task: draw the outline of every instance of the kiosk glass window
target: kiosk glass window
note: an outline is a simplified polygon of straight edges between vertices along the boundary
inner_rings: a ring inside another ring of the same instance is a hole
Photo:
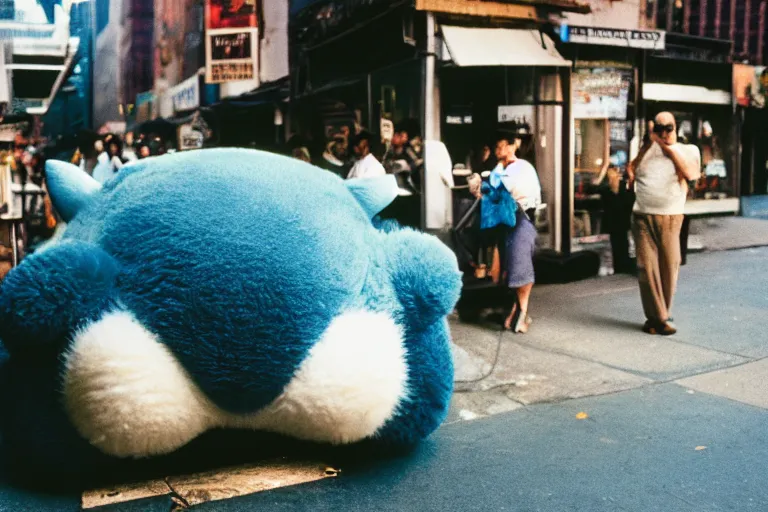
[[[730,131],[731,127],[728,112],[707,111],[703,110],[698,112],[690,112],[672,111],[678,125],[678,140],[683,143],[695,144],[699,148],[701,156],[701,169],[702,175],[690,192],[693,199],[719,199],[733,196],[735,184],[733,176],[733,163]]]
[[[601,67],[576,68],[573,75],[574,146],[575,162],[573,185],[574,189],[574,221],[572,234],[576,239],[602,234],[603,196],[610,176],[621,175],[625,172],[629,157],[629,142],[632,136],[632,124],[628,119],[630,107],[630,97],[634,73],[632,69]]]

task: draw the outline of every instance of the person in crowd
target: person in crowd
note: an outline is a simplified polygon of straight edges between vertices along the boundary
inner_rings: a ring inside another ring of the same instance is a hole
[[[119,136],[115,135],[108,135],[105,141],[107,145],[107,152],[114,171],[115,172],[119,171],[128,160],[124,155],[123,144]]]
[[[500,136],[496,146],[497,167],[491,172],[491,181],[499,180],[510,193],[517,204],[516,225],[509,233],[506,239],[504,269],[506,273],[507,286],[515,291],[516,301],[504,322],[504,328],[519,333],[526,333],[531,322],[529,314],[530,295],[535,281],[533,261],[537,232],[534,222],[536,209],[541,203],[541,185],[535,168],[527,161],[517,157],[517,151],[522,143],[522,139]]]
[[[347,144],[346,140],[342,134],[338,134],[333,136],[332,140],[328,143],[322,156],[319,166],[324,169],[329,171],[343,178],[347,175],[349,168],[345,162],[347,155]]]
[[[121,158],[126,162],[130,162],[138,160],[136,153],[136,149],[138,146],[132,132],[128,132],[125,136],[123,143]]]
[[[386,172],[383,166],[372,153],[373,144],[376,142],[372,134],[363,131],[352,138],[352,147],[356,157],[356,160],[349,173],[346,179],[370,177],[385,175]]]
[[[142,142],[138,147],[137,156],[138,159],[143,159],[147,158],[151,156],[151,152],[150,148],[148,144]]]
[[[103,184],[113,177],[123,166],[126,162],[122,157],[122,143],[116,135],[110,134],[105,137],[103,141],[97,141],[97,151],[102,148],[106,148],[106,150],[100,153],[98,158],[98,162],[93,172],[93,176],[99,183]]]
[[[404,175],[406,179],[401,179],[405,187],[417,191],[421,189],[421,185],[424,162],[420,140],[416,134],[416,123],[411,121],[400,122],[395,128],[390,146],[383,156],[382,163],[388,173],[395,173]]]
[[[421,155],[416,152],[410,144],[409,135],[409,129],[407,123],[401,123],[395,128],[389,148],[384,155],[382,163],[386,171],[391,173],[398,162],[400,162],[400,168],[406,168],[412,172],[414,172],[423,166],[423,159]]]
[[[498,163],[489,144],[483,144],[472,153],[468,162],[471,170],[475,173],[481,174],[486,171],[492,171]]]
[[[699,178],[701,173],[701,157],[697,146],[678,143],[677,139],[676,120],[670,112],[662,112],[656,116],[652,131],[635,160],[631,162],[628,170],[631,182],[635,185],[636,200],[633,209],[633,230],[636,248],[640,293],[646,320],[642,330],[649,334],[672,335],[677,330],[670,322],[670,312],[677,282],[681,258],[680,236],[685,204],[688,193],[688,182]]]
[[[308,148],[302,146],[293,149],[291,155],[293,158],[304,161],[304,162],[311,163],[311,159],[310,154]]]
[[[103,140],[99,139],[94,142],[94,148],[96,152],[97,156],[97,165],[102,163],[106,163],[110,160],[105,148]]]

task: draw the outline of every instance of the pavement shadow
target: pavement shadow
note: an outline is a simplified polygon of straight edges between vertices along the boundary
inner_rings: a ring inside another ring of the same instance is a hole
[[[588,323],[596,325],[615,327],[624,330],[636,332],[642,329],[642,324],[636,321],[623,319],[601,315],[587,314],[580,317]]]

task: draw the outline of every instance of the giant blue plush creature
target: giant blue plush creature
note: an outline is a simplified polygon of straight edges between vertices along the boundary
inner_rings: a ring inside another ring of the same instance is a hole
[[[393,177],[347,181],[297,160],[251,150],[213,149],[148,159],[129,165],[102,187],[76,167],[60,162],[48,162],[48,184],[54,206],[69,225],[60,240],[32,255],[8,275],[0,289],[0,339],[18,368],[30,364],[55,391],[56,401],[16,404],[3,442],[16,448],[44,444],[47,457],[61,449],[74,454],[72,443],[85,440],[103,454],[120,458],[140,458],[171,453],[211,428],[259,429],[322,443],[345,444],[366,440],[406,444],[426,437],[444,420],[452,391],[453,371],[446,318],[458,299],[461,283],[454,254],[434,237],[406,229],[377,229],[371,219],[398,195]],[[38,408],[57,408],[77,435],[59,436]]]

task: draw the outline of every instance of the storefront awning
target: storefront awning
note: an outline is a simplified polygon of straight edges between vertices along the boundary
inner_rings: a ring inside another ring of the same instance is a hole
[[[731,105],[732,100],[730,92],[724,90],[710,89],[700,86],[657,83],[645,83],[643,86],[643,99],[650,101],[677,102],[686,103],[724,105]]]
[[[533,66],[550,67],[571,66],[570,61],[566,60],[558,53],[552,40],[537,30],[494,28],[474,28],[442,25],[442,36],[453,63],[460,67],[483,66]]]

